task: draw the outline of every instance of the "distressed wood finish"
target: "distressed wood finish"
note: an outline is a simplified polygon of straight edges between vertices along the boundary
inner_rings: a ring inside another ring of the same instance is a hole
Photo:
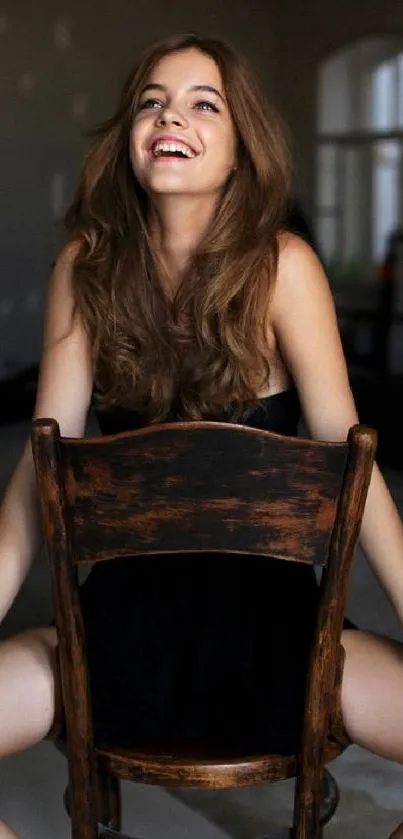
[[[297,764],[296,756],[282,757],[278,755],[248,756],[229,758],[225,756],[213,758],[180,747],[175,751],[162,746],[160,753],[144,753],[122,748],[96,748],[99,767],[105,772],[109,772],[123,780],[169,787],[183,787],[224,789],[226,788],[255,786],[295,777]],[[334,748],[331,756],[337,756]]]
[[[263,785],[295,777],[298,764],[298,756],[262,755],[255,755],[231,758],[225,756],[213,758],[207,754],[203,755],[182,747],[169,749],[161,743],[161,750],[153,754],[151,750],[144,753],[122,748],[96,748],[96,754],[99,767],[106,773],[110,773],[122,780],[127,780],[167,787],[172,786],[223,789],[227,788]],[[340,746],[330,740],[325,746],[325,763],[334,759],[340,754]]]
[[[220,423],[196,423],[189,427],[177,423],[124,434],[100,443],[100,438],[86,441],[64,440],[61,445],[66,477],[65,492],[72,523],[72,536],[76,560],[96,560],[148,552],[213,551],[246,552],[321,564],[325,562],[347,455],[347,444],[314,443],[310,440],[296,439],[290,444],[289,439],[263,431]],[[119,499],[119,516],[116,516],[116,500]]]
[[[339,501],[338,514],[332,534],[328,562],[321,579],[321,592],[315,640],[312,652],[308,680],[300,768],[297,778],[295,805],[295,839],[305,839],[319,835],[320,811],[320,795],[323,776],[324,751],[334,692],[338,685],[337,656],[347,599],[352,562],[359,535],[376,450],[376,433],[368,429],[360,433],[359,428],[355,427],[349,431],[348,440],[350,449],[342,492]]]
[[[44,532],[49,555],[57,629],[59,635],[62,688],[66,719],[71,790],[73,839],[97,839],[97,789],[101,792],[102,816],[106,826],[101,836],[112,837],[120,819],[119,778],[150,783],[212,787],[242,786],[275,781],[295,774],[297,778],[292,839],[319,839],[321,835],[320,810],[324,764],[342,751],[346,744],[338,707],[343,659],[340,638],[350,573],[376,448],[376,433],[359,425],[350,430],[347,443],[326,443],[282,437],[268,432],[219,423],[187,423],[159,426],[111,437],[82,440],[62,439],[56,421],[43,419],[33,422],[32,438]],[[323,566],[317,627],[308,676],[305,718],[301,752],[298,756],[265,755],[228,757],[196,754],[180,748],[145,754],[93,743],[91,712],[82,617],[79,605],[76,565],[84,560],[96,561],[135,554],[197,550],[251,552]],[[109,784],[105,776],[116,779]]]
[[[70,530],[65,501],[63,467],[60,457],[59,430],[56,422],[39,421],[33,423],[31,439],[36,471],[43,530],[49,558],[54,610],[59,642],[59,660],[62,692],[66,716],[68,753],[75,756],[69,763],[69,778],[71,789],[72,839],[97,839],[96,772],[88,678],[84,645],[84,631],[79,599],[77,580],[72,560]]]

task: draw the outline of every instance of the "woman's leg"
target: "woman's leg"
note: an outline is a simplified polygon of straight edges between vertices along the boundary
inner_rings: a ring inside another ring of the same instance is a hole
[[[12,829],[1,820],[0,821],[0,839],[19,839],[19,838]]]
[[[353,630],[344,630],[342,638],[342,642],[346,652],[341,701],[344,724],[352,741],[378,755],[403,764],[403,644],[369,633]],[[403,839],[403,823],[393,834],[393,839]]]
[[[0,643],[0,758],[25,749],[42,740],[50,730],[53,721],[55,688],[53,663],[54,659],[54,652],[57,642],[56,629],[50,627],[25,632],[9,640]],[[5,823],[0,821],[0,839],[18,839],[15,834]]]
[[[344,723],[350,737],[354,742],[383,757],[403,763],[403,645],[385,638],[356,630],[345,630],[342,641],[346,654],[342,691],[342,707]],[[44,738],[51,728],[54,716],[55,687],[53,661],[57,640],[56,631],[53,627],[28,631],[0,644],[0,758],[32,746]],[[16,839],[16,834],[0,821],[0,839]],[[403,825],[393,835],[393,839],[403,839]]]

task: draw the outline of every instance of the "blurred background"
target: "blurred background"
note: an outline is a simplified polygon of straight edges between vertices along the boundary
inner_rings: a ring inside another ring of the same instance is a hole
[[[327,270],[335,299],[353,389],[362,420],[379,428],[379,461],[396,502],[403,515],[403,110],[403,3],[398,0],[208,0],[202,2],[147,0],[0,0],[0,495],[29,432],[40,352],[44,295],[53,261],[63,239],[61,220],[74,190],[86,143],[85,132],[111,114],[123,79],[143,48],[160,36],[187,31],[229,39],[246,53],[290,129],[295,163],[295,177],[289,225],[313,242]],[[203,836],[207,839],[245,839],[266,832],[270,822],[284,816],[284,795],[277,785],[270,789],[215,793],[170,793],[131,786],[125,793],[129,833],[135,822],[142,837]],[[61,801],[66,765],[49,742],[0,762],[0,815],[12,824],[23,839],[49,839],[70,836]],[[403,816],[403,769],[353,747],[335,765],[342,792],[341,805],[325,836],[347,839],[384,839]],[[351,588],[348,615],[360,626],[403,639],[403,631],[359,552]],[[50,620],[52,609],[46,564],[41,554],[0,630],[0,638]]]

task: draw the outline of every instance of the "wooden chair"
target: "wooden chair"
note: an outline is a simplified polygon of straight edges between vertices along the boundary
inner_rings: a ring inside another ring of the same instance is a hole
[[[357,425],[350,430],[346,443],[332,443],[292,438],[231,424],[207,422],[165,424],[105,438],[75,439],[62,438],[56,420],[40,419],[33,423],[32,440],[44,533],[50,561],[67,738],[73,839],[113,839],[120,827],[120,779],[162,785],[220,788],[264,784],[296,776],[294,824],[284,835],[299,839],[318,839],[322,834],[319,811],[325,762],[337,756],[348,745],[342,730],[339,696],[344,656],[340,641],[351,566],[359,532],[376,446],[376,432]],[[308,675],[303,733],[300,753],[292,756],[265,754],[214,757],[180,748],[175,753],[161,745],[157,752],[141,752],[94,742],[83,624],[77,580],[77,567],[83,563],[103,561],[137,554],[184,551],[238,551],[317,565],[322,571],[316,633]]]

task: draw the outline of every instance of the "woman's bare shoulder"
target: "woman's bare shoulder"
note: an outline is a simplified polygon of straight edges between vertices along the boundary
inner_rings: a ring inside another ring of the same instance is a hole
[[[293,269],[297,266],[302,268],[311,267],[314,265],[321,268],[321,265],[318,257],[311,245],[298,235],[288,231],[280,232],[278,237],[279,255],[279,272],[285,272],[288,270]]]
[[[279,236],[279,252],[277,274],[273,299],[273,315],[289,308],[290,304],[297,306],[306,306],[313,302],[323,307],[332,307],[333,297],[327,276],[318,256],[310,244],[296,234],[286,232]]]
[[[272,303],[272,326],[287,368],[298,389],[306,421],[313,436],[323,439],[344,439],[348,428],[356,422],[357,416],[349,385],[348,374],[339,332],[332,292],[324,270],[317,256],[311,247],[299,237],[291,234],[283,237],[281,242],[277,280]]]
[[[81,248],[82,242],[77,239],[72,239],[63,245],[60,249],[55,260],[54,267],[67,268],[72,268]]]

